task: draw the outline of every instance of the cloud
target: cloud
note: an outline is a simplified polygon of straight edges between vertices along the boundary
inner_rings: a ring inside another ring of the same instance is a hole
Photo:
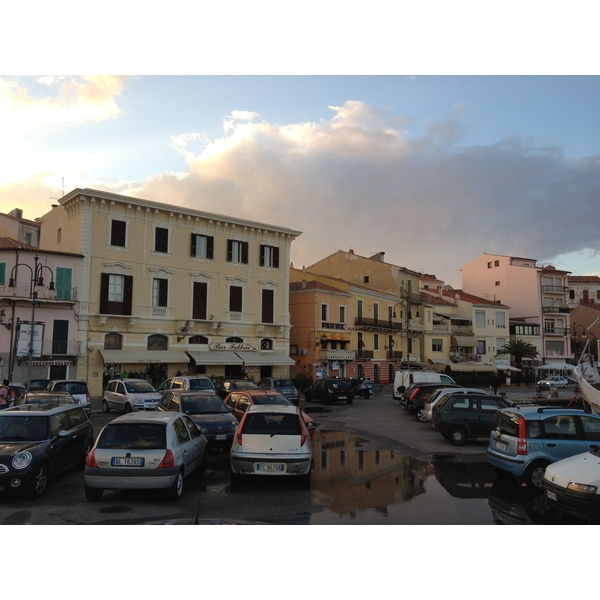
[[[332,118],[314,122],[276,124],[261,120],[259,114],[237,111],[224,120],[222,137],[208,139],[201,133],[185,133],[171,137],[171,144],[186,162],[179,174],[161,174],[125,185],[102,181],[97,187],[206,211],[292,228],[304,232],[292,245],[292,261],[296,267],[307,266],[335,251],[352,249],[365,257],[384,250],[387,262],[433,274],[460,287],[460,268],[484,252],[523,256],[549,261],[559,256],[598,252],[597,202],[600,195],[600,156],[566,159],[560,147],[538,147],[530,140],[512,136],[487,145],[460,145],[470,124],[465,122],[461,105],[454,106],[445,119],[430,123],[421,137],[410,137],[404,128],[411,120],[354,100],[332,108]],[[0,188],[0,200],[10,191]],[[102,86],[91,88],[102,96]]]

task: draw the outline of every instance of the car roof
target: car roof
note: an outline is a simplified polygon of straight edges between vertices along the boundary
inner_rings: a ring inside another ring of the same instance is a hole
[[[165,390],[165,393],[169,393],[176,394],[183,397],[205,396],[221,398],[216,394],[215,390],[209,389],[187,390],[178,388],[174,389]]]
[[[578,408],[571,408],[555,406],[541,405],[529,405],[525,406],[521,405],[517,405],[501,409],[502,412],[507,413],[511,413],[524,415],[527,418],[542,418],[542,415],[553,414],[563,415],[567,416],[572,415],[579,415],[584,414],[591,417],[600,419],[600,415],[586,412],[584,409]]]
[[[252,405],[247,409],[246,414],[251,413],[263,413],[286,414],[300,414],[299,408],[293,405]]]
[[[25,412],[43,415],[45,416],[76,409],[83,410],[78,404],[74,404],[58,405],[50,403],[51,404],[25,404],[12,407],[12,408],[3,410],[1,415],[7,415],[11,414],[14,415],[23,412]]]
[[[152,422],[167,423],[172,420],[181,416],[179,412],[145,411],[138,412],[126,413],[117,417],[108,424],[109,425],[121,423],[147,423]]]
[[[25,393],[27,398],[33,397],[34,398],[42,398],[46,397],[53,398],[60,397],[71,398],[72,400],[73,396],[69,392],[61,391],[29,391]]]

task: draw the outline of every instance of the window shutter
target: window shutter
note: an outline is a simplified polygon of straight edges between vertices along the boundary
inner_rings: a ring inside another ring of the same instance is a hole
[[[232,262],[232,252],[233,242],[232,240],[228,240],[227,245],[227,260],[228,262]]]
[[[273,255],[273,267],[275,268],[279,268],[279,247],[274,247],[273,250],[274,254]]]
[[[109,273],[101,273],[100,296],[100,314],[108,314],[108,300],[109,278]]]
[[[207,258],[209,259],[213,259],[213,257],[214,237],[208,235],[207,240]]]
[[[124,276],[124,298],[122,310],[121,314],[126,315],[132,315],[132,302],[133,280],[133,276]]]
[[[248,242],[242,242],[242,263],[247,264],[248,262],[248,249],[249,245]]]
[[[194,257],[196,256],[196,246],[197,234],[192,233],[191,236],[191,256]]]
[[[262,267],[266,266],[265,265],[265,246],[261,244],[260,247],[260,258],[259,265]]]

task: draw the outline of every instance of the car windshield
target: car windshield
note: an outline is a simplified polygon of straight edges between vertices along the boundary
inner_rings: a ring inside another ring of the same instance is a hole
[[[43,440],[48,438],[48,418],[43,416],[24,416],[10,417],[1,415],[0,418],[0,442],[12,442],[35,441]]]
[[[273,382],[274,387],[294,387],[292,381],[288,379],[274,379]]]
[[[261,396],[255,396],[253,399],[255,405],[293,405],[288,399],[283,396],[272,394]]]
[[[182,405],[183,411],[187,414],[215,414],[228,413],[230,412],[222,400],[216,395],[199,395],[197,396],[190,396],[182,397]]]
[[[125,381],[125,386],[127,391],[131,393],[154,393],[155,391],[151,384],[145,381]]]
[[[166,427],[164,424],[144,423],[118,423],[107,425],[100,434],[97,444],[97,448],[104,449],[162,449],[166,448]]]
[[[249,381],[240,381],[238,382],[231,382],[229,387],[233,390],[233,389],[237,390],[252,389],[257,389],[257,385]]]
[[[274,414],[252,413],[247,413],[242,434],[269,435],[301,435],[302,432],[300,422],[296,415],[292,414]]]
[[[189,379],[189,389],[193,390],[197,390],[206,389],[212,390],[213,386],[212,382],[208,379]]]

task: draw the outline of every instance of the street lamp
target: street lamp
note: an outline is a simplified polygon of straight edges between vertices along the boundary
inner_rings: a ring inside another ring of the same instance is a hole
[[[397,317],[395,310],[397,306],[402,305],[405,310],[404,316],[407,344],[407,348],[406,361],[408,367],[409,365],[411,340],[409,332],[410,318],[412,317],[410,307],[411,302],[417,304],[416,315],[417,319],[419,316],[418,304],[419,300],[403,285],[401,288],[401,296],[402,300],[394,305],[392,310],[393,310],[392,316],[395,320]]]
[[[37,294],[36,287],[44,287],[44,280],[42,274],[45,268],[49,271],[51,280],[48,288],[50,292],[55,290],[52,268],[39,264],[39,256],[35,255],[33,269],[28,263],[18,263],[12,268],[8,286],[10,288],[15,288],[15,283],[14,274],[18,267],[22,266],[28,268],[31,274],[30,287],[30,297],[32,305],[32,309],[30,329],[30,335],[28,353],[28,370],[27,389],[30,389],[32,371],[34,334],[35,316],[35,309],[37,298]]]

